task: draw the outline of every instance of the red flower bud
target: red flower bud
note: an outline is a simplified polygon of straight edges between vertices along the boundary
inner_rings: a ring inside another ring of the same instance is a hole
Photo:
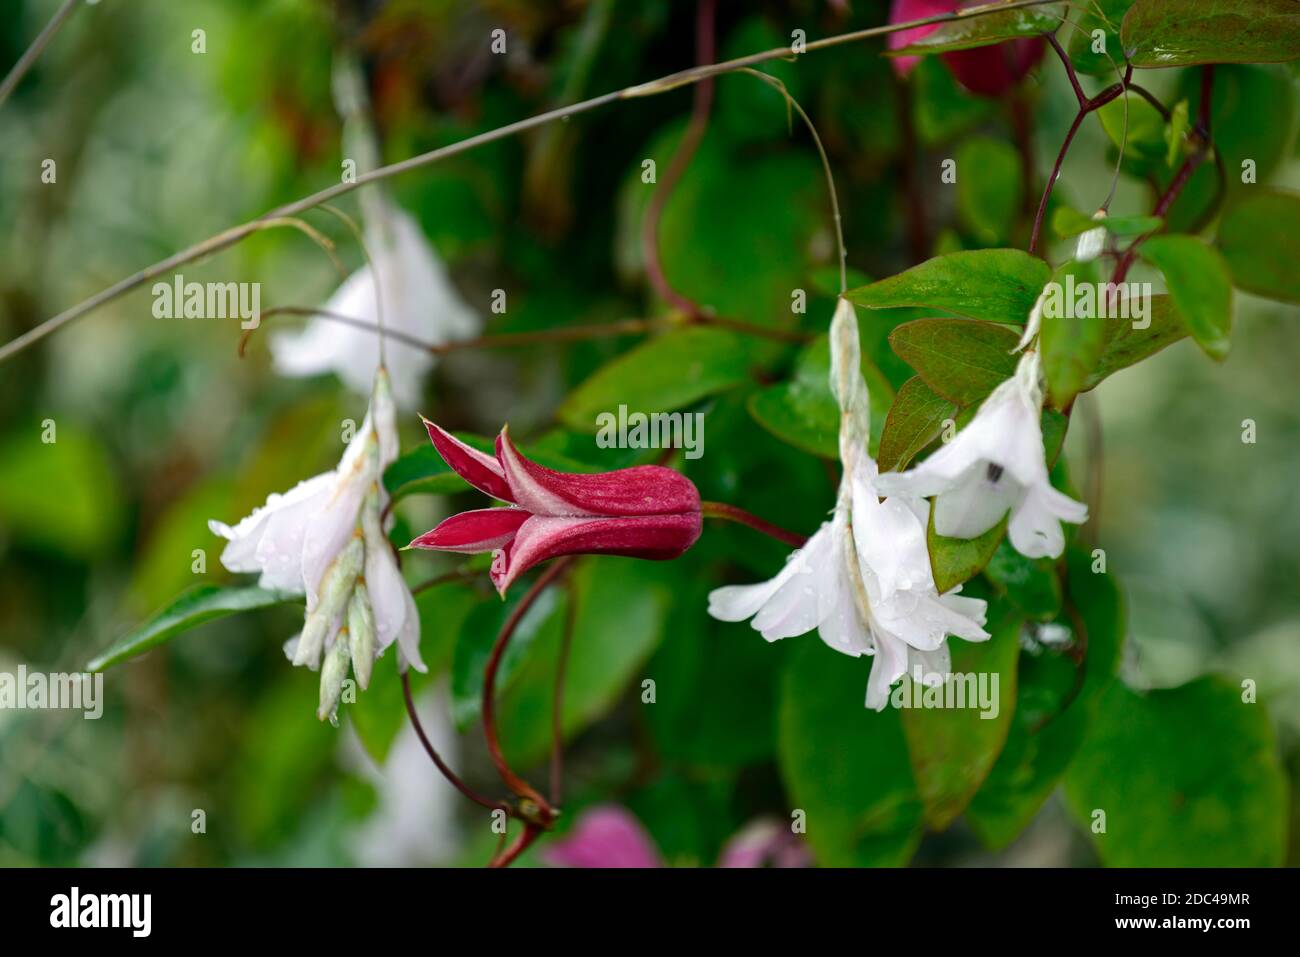
[[[502,595],[513,581],[530,568],[550,558],[572,554],[609,554],[657,560],[676,558],[692,546],[701,533],[702,519],[699,493],[691,481],[674,470],[658,466],[641,466],[596,474],[566,473],[547,469],[525,458],[512,444],[504,427],[496,441],[495,457],[472,448],[425,419],[431,441],[449,467],[477,489],[513,507],[476,510],[455,515],[410,543],[414,547],[468,553],[495,552],[490,577]]]

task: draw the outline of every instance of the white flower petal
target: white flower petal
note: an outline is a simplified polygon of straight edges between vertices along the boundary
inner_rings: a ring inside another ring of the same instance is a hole
[[[1010,541],[1017,551],[1029,558],[1059,557],[1064,548],[1064,536],[1061,521],[1081,524],[1087,520],[1087,507],[1063,494],[1046,483],[1030,487],[1013,511],[1009,529]]]
[[[335,483],[335,472],[327,472],[301,482],[287,493],[270,495],[264,505],[232,527],[215,520],[208,522],[212,532],[230,541],[221,554],[222,564],[232,572],[260,572],[259,585],[264,588],[295,593],[304,593],[302,554],[302,544],[308,525],[328,500]]]
[[[941,536],[965,539],[978,537],[996,525],[1019,498],[1021,489],[1011,474],[992,464],[981,462],[972,467],[963,477],[935,500],[935,532]]]

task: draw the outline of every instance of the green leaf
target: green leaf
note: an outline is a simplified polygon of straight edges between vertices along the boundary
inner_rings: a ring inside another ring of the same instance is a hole
[[[1133,157],[1142,160],[1163,162],[1168,150],[1166,122],[1158,110],[1144,98],[1135,93],[1110,100],[1096,111],[1105,132],[1117,149],[1122,149],[1126,159]]]
[[[1219,253],[1195,237],[1183,235],[1160,235],[1147,240],[1140,248],[1140,255],[1164,274],[1170,297],[1192,336],[1207,354],[1216,359],[1225,358],[1229,348],[1229,333],[1232,316],[1232,281],[1227,264]]]
[[[898,50],[890,51],[890,55],[918,55],[968,49],[996,44],[1011,39],[1034,36],[1054,32],[1061,26],[1066,4],[1058,3],[1035,7],[1023,7],[943,24],[926,36]]]
[[[1148,314],[1140,318],[1132,315],[1133,306],[1140,306],[1140,300],[1131,304],[1125,299],[1119,299],[1112,316],[1106,319],[1105,343],[1102,354],[1087,380],[1084,389],[1092,389],[1110,375],[1145,359],[1187,335],[1187,330],[1167,295],[1150,296]]]
[[[932,503],[927,530],[927,545],[937,590],[942,594],[974,577],[988,564],[1006,532],[1009,516],[1004,516],[1001,521],[982,535],[973,539],[950,538],[938,535],[934,530],[934,507]]]
[[[797,640],[801,643],[788,662],[781,693],[778,740],[781,773],[793,806],[807,813],[807,839],[820,866],[901,866],[909,860],[922,834],[922,805],[913,779],[899,713],[890,707],[878,713],[863,706],[870,661],[843,657],[809,635]]]
[[[938,436],[944,421],[955,418],[958,411],[958,405],[931,390],[919,376],[915,376],[903,384],[890,408],[879,443],[878,465],[881,472],[900,471],[923,449]]]
[[[1062,289],[1061,297],[1050,295],[1045,299],[1040,337],[1040,354],[1052,404],[1059,409],[1066,409],[1077,393],[1082,390],[1105,349],[1106,320],[1101,318],[1102,304],[1093,309],[1083,309],[1083,316],[1071,315],[1075,310],[1068,294],[1070,288],[1086,287],[1093,291],[1097,289],[1098,268],[1095,263],[1066,262],[1055,271],[1050,289]],[[1067,279],[1072,280],[1072,285],[1067,287]]]
[[[464,618],[452,658],[451,673],[451,713],[458,730],[464,731],[481,716],[482,698],[486,665],[502,627],[523,596],[524,589],[516,589],[505,602],[490,599],[480,603]],[[563,626],[563,596],[560,589],[552,587],[542,592],[517,624],[497,671],[495,689],[498,696],[510,689],[512,679],[544,632],[558,632]]]
[[[255,586],[227,587],[201,583],[187,590],[145,624],[122,638],[96,657],[86,667],[89,672],[100,671],[135,657],[192,628],[211,620],[242,612],[263,608],[290,601],[301,600],[301,596],[266,590]]]
[[[1252,867],[1281,865],[1285,858],[1288,821],[1287,782],[1277,754],[1273,733],[1263,704],[1243,702],[1241,688],[1229,679],[1209,675],[1177,688],[1139,694],[1116,682],[1105,692],[1087,737],[1065,776],[1067,800],[1074,815],[1087,830],[1104,864],[1119,867]],[[1095,827],[1099,811],[1105,815],[1105,832]]]
[[[1083,673],[1064,653],[1048,649],[1021,652],[1015,712],[1005,745],[987,779],[966,810],[966,819],[982,842],[995,850],[1006,846],[1027,826],[1059,781],[1082,742],[1101,693],[1112,683],[1120,657],[1124,627],[1123,611],[1113,578],[1103,573],[1093,573],[1089,554],[1073,549],[1067,553],[1068,591],[1078,618],[1065,617],[1061,623],[1075,633],[1080,622],[1086,634]]]
[[[1300,304],[1300,230],[1300,194],[1260,188],[1259,192],[1251,192],[1225,212],[1219,224],[1217,242],[1237,287],[1257,295]]]
[[[688,556],[673,562],[675,601],[665,627],[663,643],[645,669],[657,684],[654,706],[645,706],[645,718],[654,737],[656,751],[665,761],[694,768],[734,769],[772,759],[776,749],[776,724],[780,680],[788,654],[796,647],[791,642],[767,643],[746,624],[720,622],[700,613],[708,604],[707,595],[713,584],[707,571],[708,561]]]
[[[1290,61],[1300,56],[1300,13],[1294,0],[1137,0],[1124,18],[1121,30],[1121,40],[1132,64],[1140,68],[1159,68],[1214,63],[1261,63]]]
[[[1185,137],[1190,127],[1189,112],[1189,101],[1185,98],[1179,101],[1171,111],[1171,117],[1166,131],[1167,151],[1165,159],[1166,165],[1172,168],[1183,151]]]
[[[930,259],[897,275],[848,291],[847,296],[854,303],[868,308],[879,309],[903,306],[927,307],[974,319],[1021,325],[1025,322],[1051,272],[1049,266],[1041,259],[1017,249],[988,249],[956,252]]]
[[[1061,238],[1070,238],[1100,226],[1105,228],[1112,235],[1121,238],[1140,235],[1158,230],[1163,224],[1163,220],[1158,217],[1141,215],[1127,216],[1107,216],[1100,219],[1095,219],[1068,206],[1058,206],[1053,215],[1052,222],[1053,231]]]
[[[1060,613],[1062,604],[1062,588],[1052,561],[1047,559],[1029,559],[1019,553],[1005,538],[999,545],[984,571],[986,577],[996,585],[1018,609],[1031,618],[1042,621],[1050,621]]]
[[[647,341],[602,367],[570,394],[558,411],[558,417],[566,426],[577,431],[593,433],[599,429],[597,418],[601,413],[617,413],[622,404],[630,412],[651,413],[678,409],[745,382],[748,377],[749,355],[743,343],[732,333],[710,328],[678,329]]]
[[[666,616],[672,602],[675,573],[671,565],[626,558],[596,556],[583,558],[571,574],[577,605],[564,685],[563,732],[566,741],[609,712],[634,679],[640,679],[646,662],[663,636]],[[539,635],[509,688],[502,692],[498,708],[498,727],[503,748],[513,767],[529,767],[550,752],[553,694],[563,629],[548,627]]]
[[[889,336],[894,351],[912,367],[931,389],[959,405],[969,405],[985,397],[1014,373],[1018,360],[1012,352],[1021,338],[1015,332],[997,324],[957,319],[923,319],[901,324]]]
[[[754,393],[749,399],[748,410],[757,422],[780,439],[811,453],[829,458],[838,458],[839,407],[829,385],[830,356],[827,336],[822,335],[812,342],[799,354],[791,381],[770,386]],[[868,387],[872,417],[873,453],[893,398],[893,391],[887,380],[864,354],[861,365]]]
[[[1016,693],[1016,667],[1021,619],[1015,614],[1006,614],[989,626],[990,640],[976,643],[949,639],[953,672],[942,689],[918,689],[908,677],[893,693],[908,702],[914,694],[951,695],[940,700],[956,702],[960,691],[965,707],[905,708],[900,711],[913,771],[925,809],[926,824],[933,830],[943,830],[963,811],[993,766],[1008,734]]]
[[[123,498],[116,473],[97,437],[61,417],[57,423],[33,422],[9,433],[0,444],[0,519],[7,537],[71,557],[88,557],[108,547],[120,530]]]
[[[1124,62],[1123,51],[1119,36],[1122,19],[1134,0],[1091,0],[1075,10],[1075,29],[1071,34],[1068,48],[1069,56],[1077,71],[1087,75],[1114,77],[1117,69],[1122,70]],[[1093,32],[1102,29],[1104,52],[1094,52]]]
[[[982,245],[993,246],[1006,242],[1009,238],[1020,208],[1022,192],[1021,162],[1016,149],[1005,141],[983,136],[966,138],[957,149],[956,160],[959,172],[957,206],[963,228]]]

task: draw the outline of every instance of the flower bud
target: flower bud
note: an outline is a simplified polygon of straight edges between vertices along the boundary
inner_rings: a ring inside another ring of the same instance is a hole
[[[346,629],[350,637],[352,668],[361,689],[368,688],[375,659],[375,629],[373,611],[366,586],[363,581],[358,581],[348,605]]]
[[[351,653],[348,629],[344,628],[337,635],[333,645],[326,655],[321,670],[318,718],[323,721],[334,713],[340,700],[343,682],[347,677]]]
[[[307,616],[294,656],[294,665],[306,664],[316,667],[327,634],[336,619],[343,613],[357,578],[363,567],[365,549],[361,536],[354,536],[326,569],[321,582],[319,603]]]

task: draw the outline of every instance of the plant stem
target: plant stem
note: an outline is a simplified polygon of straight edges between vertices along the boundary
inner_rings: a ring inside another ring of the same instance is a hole
[[[1183,163],[1168,187],[1155,203],[1152,215],[1164,218],[1197,168],[1213,150],[1211,131],[1211,122],[1214,64],[1202,66],[1201,81],[1201,95],[1196,124],[1196,131],[1201,141],[1199,148],[1193,151]],[[1115,284],[1123,282],[1137,255],[1137,251],[1142,242],[1161,230],[1156,230],[1137,238],[1128,248],[1118,262],[1111,281]]]
[[[652,81],[560,107],[385,166],[361,173],[351,182],[342,182],[275,209],[258,218],[229,229],[146,267],[45,321],[0,347],[0,362],[46,337],[69,323],[118,298],[154,278],[177,267],[228,248],[255,232],[263,219],[296,215],[369,184],[388,179],[553,121],[584,113],[623,99],[657,94],[744,67],[791,56],[791,48],[783,46],[719,63],[689,69]],[[924,26],[971,19],[988,14],[1044,5],[1057,0],[1015,0],[1011,2],[994,2],[898,24],[885,25],[832,36],[807,43],[805,53]]]
[[[627,319],[615,322],[563,327],[516,333],[487,334],[469,339],[434,343],[398,330],[385,328],[382,332],[387,339],[436,356],[477,348],[502,348],[556,342],[568,342],[665,331],[674,327],[675,322],[665,319]],[[712,326],[756,337],[791,343],[805,343],[813,337],[803,331],[771,328],[711,315],[700,314],[686,324]],[[284,305],[262,311],[261,319],[265,320],[280,315],[315,316],[377,334],[381,331],[378,326],[365,320],[316,307]],[[246,354],[247,343],[260,326],[244,331],[239,344],[239,354],[241,358]]]
[[[1127,89],[1132,70],[1130,64],[1122,81],[1110,86],[1091,98],[1084,93],[1076,72],[1066,52],[1053,34],[1046,34],[1047,40],[1062,61],[1079,105],[1078,111],[1064,139],[1046,183],[1034,219],[1028,252],[1036,253],[1046,209],[1055,183],[1060,176],[1063,163],[1074,138],[1086,116],[1118,97]]]
[[[428,738],[419,719],[413,700],[408,673],[403,671],[401,678],[407,713],[413,727],[423,747],[441,774],[466,797],[489,810],[503,809],[509,813],[509,807],[502,802],[489,799],[475,791],[460,778],[442,759]]]
[[[30,69],[76,7],[83,0],[66,0],[14,65],[0,84],[0,106],[4,103],[21,80]]]
[[[502,779],[515,795],[536,804],[543,819],[548,820],[554,816],[553,808],[546,799],[511,768],[500,747],[495,720],[495,684],[500,665],[510,640],[524,615],[546,588],[570,567],[574,559],[568,556],[557,560],[544,571],[508,616],[496,640],[485,668],[481,708],[483,725],[490,757]]]
[[[549,799],[552,804],[558,806],[562,800],[563,770],[563,708],[565,679],[568,658],[572,643],[576,619],[576,594],[570,583],[566,600],[565,619],[561,645],[556,666],[556,675],[552,705],[552,750],[550,768],[550,792]]]
[[[741,508],[725,503],[707,501],[700,504],[703,517],[722,519],[745,525],[783,543],[796,548],[802,547],[807,541],[807,537],[786,530],[764,520]]]
[[[642,224],[641,243],[647,277],[660,297],[689,317],[693,318],[704,314],[703,308],[671,285],[664,271],[660,254],[658,230],[664,207],[697,150],[708,127],[714,85],[712,77],[703,80],[695,86],[692,113],[685,131],[662,178],[650,198]],[[697,7],[696,28],[697,63],[708,64],[714,57],[714,0],[700,0]]]
[[[507,867],[512,863],[541,835],[543,829],[531,824],[525,824],[522,833],[511,846],[492,860],[489,864],[489,868],[498,869]]]

